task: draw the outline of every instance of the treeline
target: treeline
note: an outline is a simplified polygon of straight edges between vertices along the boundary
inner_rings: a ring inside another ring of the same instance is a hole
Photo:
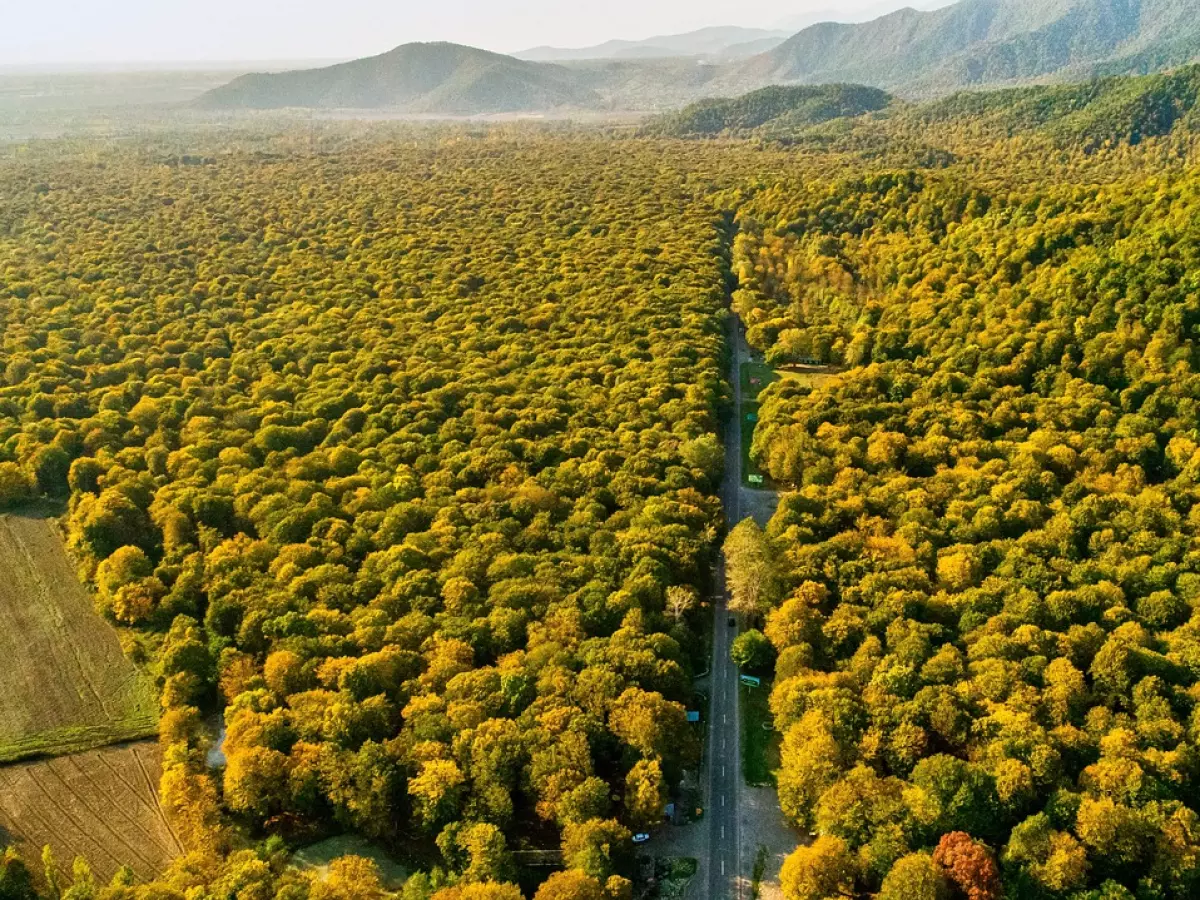
[[[217,153],[203,166],[173,167],[130,153],[7,164],[0,203],[0,500],[8,505],[43,496],[67,499],[66,530],[104,613],[133,634],[132,652],[158,674],[162,686],[163,804],[194,854],[145,894],[248,891],[292,897],[331,891],[285,872],[279,854],[239,849],[261,839],[296,841],[347,828],[430,861],[405,897],[519,897],[516,849],[563,849],[566,870],[537,896],[626,896],[631,833],[661,819],[670,791],[699,759],[698,738],[685,719],[695,661],[703,657],[697,604],[720,529],[718,407],[727,391],[721,370],[725,272],[718,216],[652,148],[634,148],[612,167],[608,143],[566,138],[480,139],[457,135],[365,143],[332,155]],[[224,710],[226,764],[218,780],[206,769],[206,711]]]
[[[789,859],[782,876],[789,900],[875,895],[888,900],[947,897],[1187,898],[1200,892],[1200,773],[1196,726],[1200,716],[1200,533],[1200,375],[1200,178],[1156,147],[1020,159],[1021,141],[996,144],[989,138],[955,145],[956,163],[931,169],[884,169],[825,179],[815,168],[760,185],[739,211],[734,263],[749,340],[777,365],[815,357],[837,374],[815,387],[787,378],[765,391],[752,451],[773,479],[791,485],[766,535],[778,601],[763,628],[778,655],[771,708],[783,739],[779,794],[786,815],[818,836]]]

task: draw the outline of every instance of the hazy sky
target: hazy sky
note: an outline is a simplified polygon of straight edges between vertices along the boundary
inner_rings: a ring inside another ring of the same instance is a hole
[[[941,6],[950,0],[751,0],[603,0],[593,3],[573,0],[283,0],[0,0],[0,66],[68,62],[314,59],[350,58],[380,52],[413,40],[449,40],[509,53],[536,45],[585,46],[613,38],[639,38],[721,24],[772,27],[800,25],[816,11],[825,19],[858,20],[907,5]]]

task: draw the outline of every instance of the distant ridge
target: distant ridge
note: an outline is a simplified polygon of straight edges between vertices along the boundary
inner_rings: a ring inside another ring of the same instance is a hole
[[[717,26],[675,35],[661,35],[638,41],[616,40],[581,48],[536,47],[514,54],[517,58],[530,61],[551,62],[610,59],[632,60],[677,57],[697,57],[728,60],[745,58],[771,49],[786,40],[792,32],[732,26]]]
[[[414,113],[465,115],[538,111],[595,105],[599,98],[574,75],[561,67],[526,62],[512,57],[450,43],[416,43],[404,45],[381,55],[321,68],[271,74],[247,74],[204,95],[196,103],[207,108],[279,109],[287,107],[385,109]]]
[[[1064,145],[1093,149],[1107,144],[1136,143],[1181,129],[1194,133],[1200,129],[1200,65],[1192,65],[1167,73],[1144,76],[1105,77],[1078,84],[1022,87],[997,91],[960,93],[912,107],[903,114],[923,124],[972,121],[1007,135],[1043,131]]]
[[[963,0],[951,6],[925,12],[905,8],[870,22],[854,25],[823,23],[806,28],[781,45],[744,63],[728,80],[750,87],[766,83],[818,83],[849,81],[920,95],[945,93],[958,88],[997,84],[1016,84],[1038,79],[1079,80],[1097,74],[1138,74],[1188,62],[1200,56],[1200,19],[1192,0]]]
[[[700,138],[729,136],[752,137],[852,151],[875,150],[945,127],[1002,138],[1036,134],[1050,138],[1055,145],[1091,152],[1107,146],[1130,145],[1172,134],[1200,134],[1200,63],[1163,73],[1141,76],[1107,76],[1070,84],[1034,85],[986,91],[962,91],[940,98],[913,103],[897,100],[877,89],[853,85],[770,87],[730,100],[706,100],[647,122],[642,131],[649,135]]]
[[[855,84],[881,89],[907,99],[923,99],[978,87],[1004,87],[1043,82],[1077,82],[1101,75],[1148,74],[1200,60],[1200,18],[1192,0],[964,0],[932,11],[904,9],[863,24],[822,23],[810,26],[763,53],[736,59],[777,38],[757,36],[752,29],[719,28],[637,42],[616,42],[572,52],[539,47],[526,55],[557,56],[560,62],[532,61],[449,43],[406,44],[380,56],[309,70],[244,76],[203,96],[198,105],[221,109],[326,108],[386,109],[409,113],[460,115],[567,110],[668,110],[712,96],[734,96],[772,85]],[[609,52],[609,58],[583,59],[568,56]]]

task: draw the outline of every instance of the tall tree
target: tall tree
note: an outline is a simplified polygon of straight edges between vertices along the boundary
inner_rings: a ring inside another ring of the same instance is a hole
[[[754,619],[764,616],[781,598],[781,583],[777,557],[766,535],[752,518],[747,518],[734,527],[727,536],[723,547],[726,577],[730,592],[729,609]]]

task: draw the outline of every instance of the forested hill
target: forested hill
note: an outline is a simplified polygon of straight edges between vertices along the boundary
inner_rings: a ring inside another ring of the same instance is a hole
[[[1200,95],[1200,65],[1192,65],[1170,73],[1137,77],[1108,77],[1073,85],[1028,87],[991,92],[962,93],[913,108],[907,113],[920,122],[972,123],[976,127],[992,128],[1009,135],[1043,131],[1065,145],[1078,145],[1088,150],[1107,143],[1137,143],[1146,138],[1165,135],[1177,128],[1194,129],[1197,124],[1196,106]]]
[[[646,129],[649,133],[681,137],[741,133],[766,126],[783,129],[803,127],[821,123],[837,118],[856,116],[886,108],[892,99],[885,91],[858,85],[826,85],[816,86],[768,87],[737,98],[700,101],[674,114],[665,115],[650,123]]]
[[[385,54],[323,68],[271,74],[249,74],[202,96],[198,102],[202,107],[264,109],[293,107],[328,108],[391,109],[414,113],[471,114],[518,112],[593,105],[598,99],[574,74],[558,66],[529,62],[474,48],[447,43],[417,43],[400,46]]]
[[[1096,74],[1142,73],[1192,61],[1200,48],[1200,24],[1190,0],[965,0],[947,7],[927,12],[905,9],[861,25],[826,23],[809,27],[778,47],[743,64],[733,81],[749,87],[767,83],[852,81],[887,88],[911,95],[929,95],[974,85],[1013,83],[1048,77],[1078,78]]]
[[[1112,76],[1069,85],[1043,85],[988,91],[960,92],[940,99],[918,103],[902,102],[877,89],[849,85],[776,87],[759,90],[732,100],[703,101],[674,114],[660,116],[643,129],[650,135],[681,137],[747,136],[855,151],[870,147],[895,149],[907,141],[930,145],[933,133],[969,133],[1001,139],[1022,135],[1041,135],[1061,147],[1091,151],[1111,144],[1136,144],[1148,138],[1195,130],[1200,123],[1200,64],[1167,73],[1145,76]]]

